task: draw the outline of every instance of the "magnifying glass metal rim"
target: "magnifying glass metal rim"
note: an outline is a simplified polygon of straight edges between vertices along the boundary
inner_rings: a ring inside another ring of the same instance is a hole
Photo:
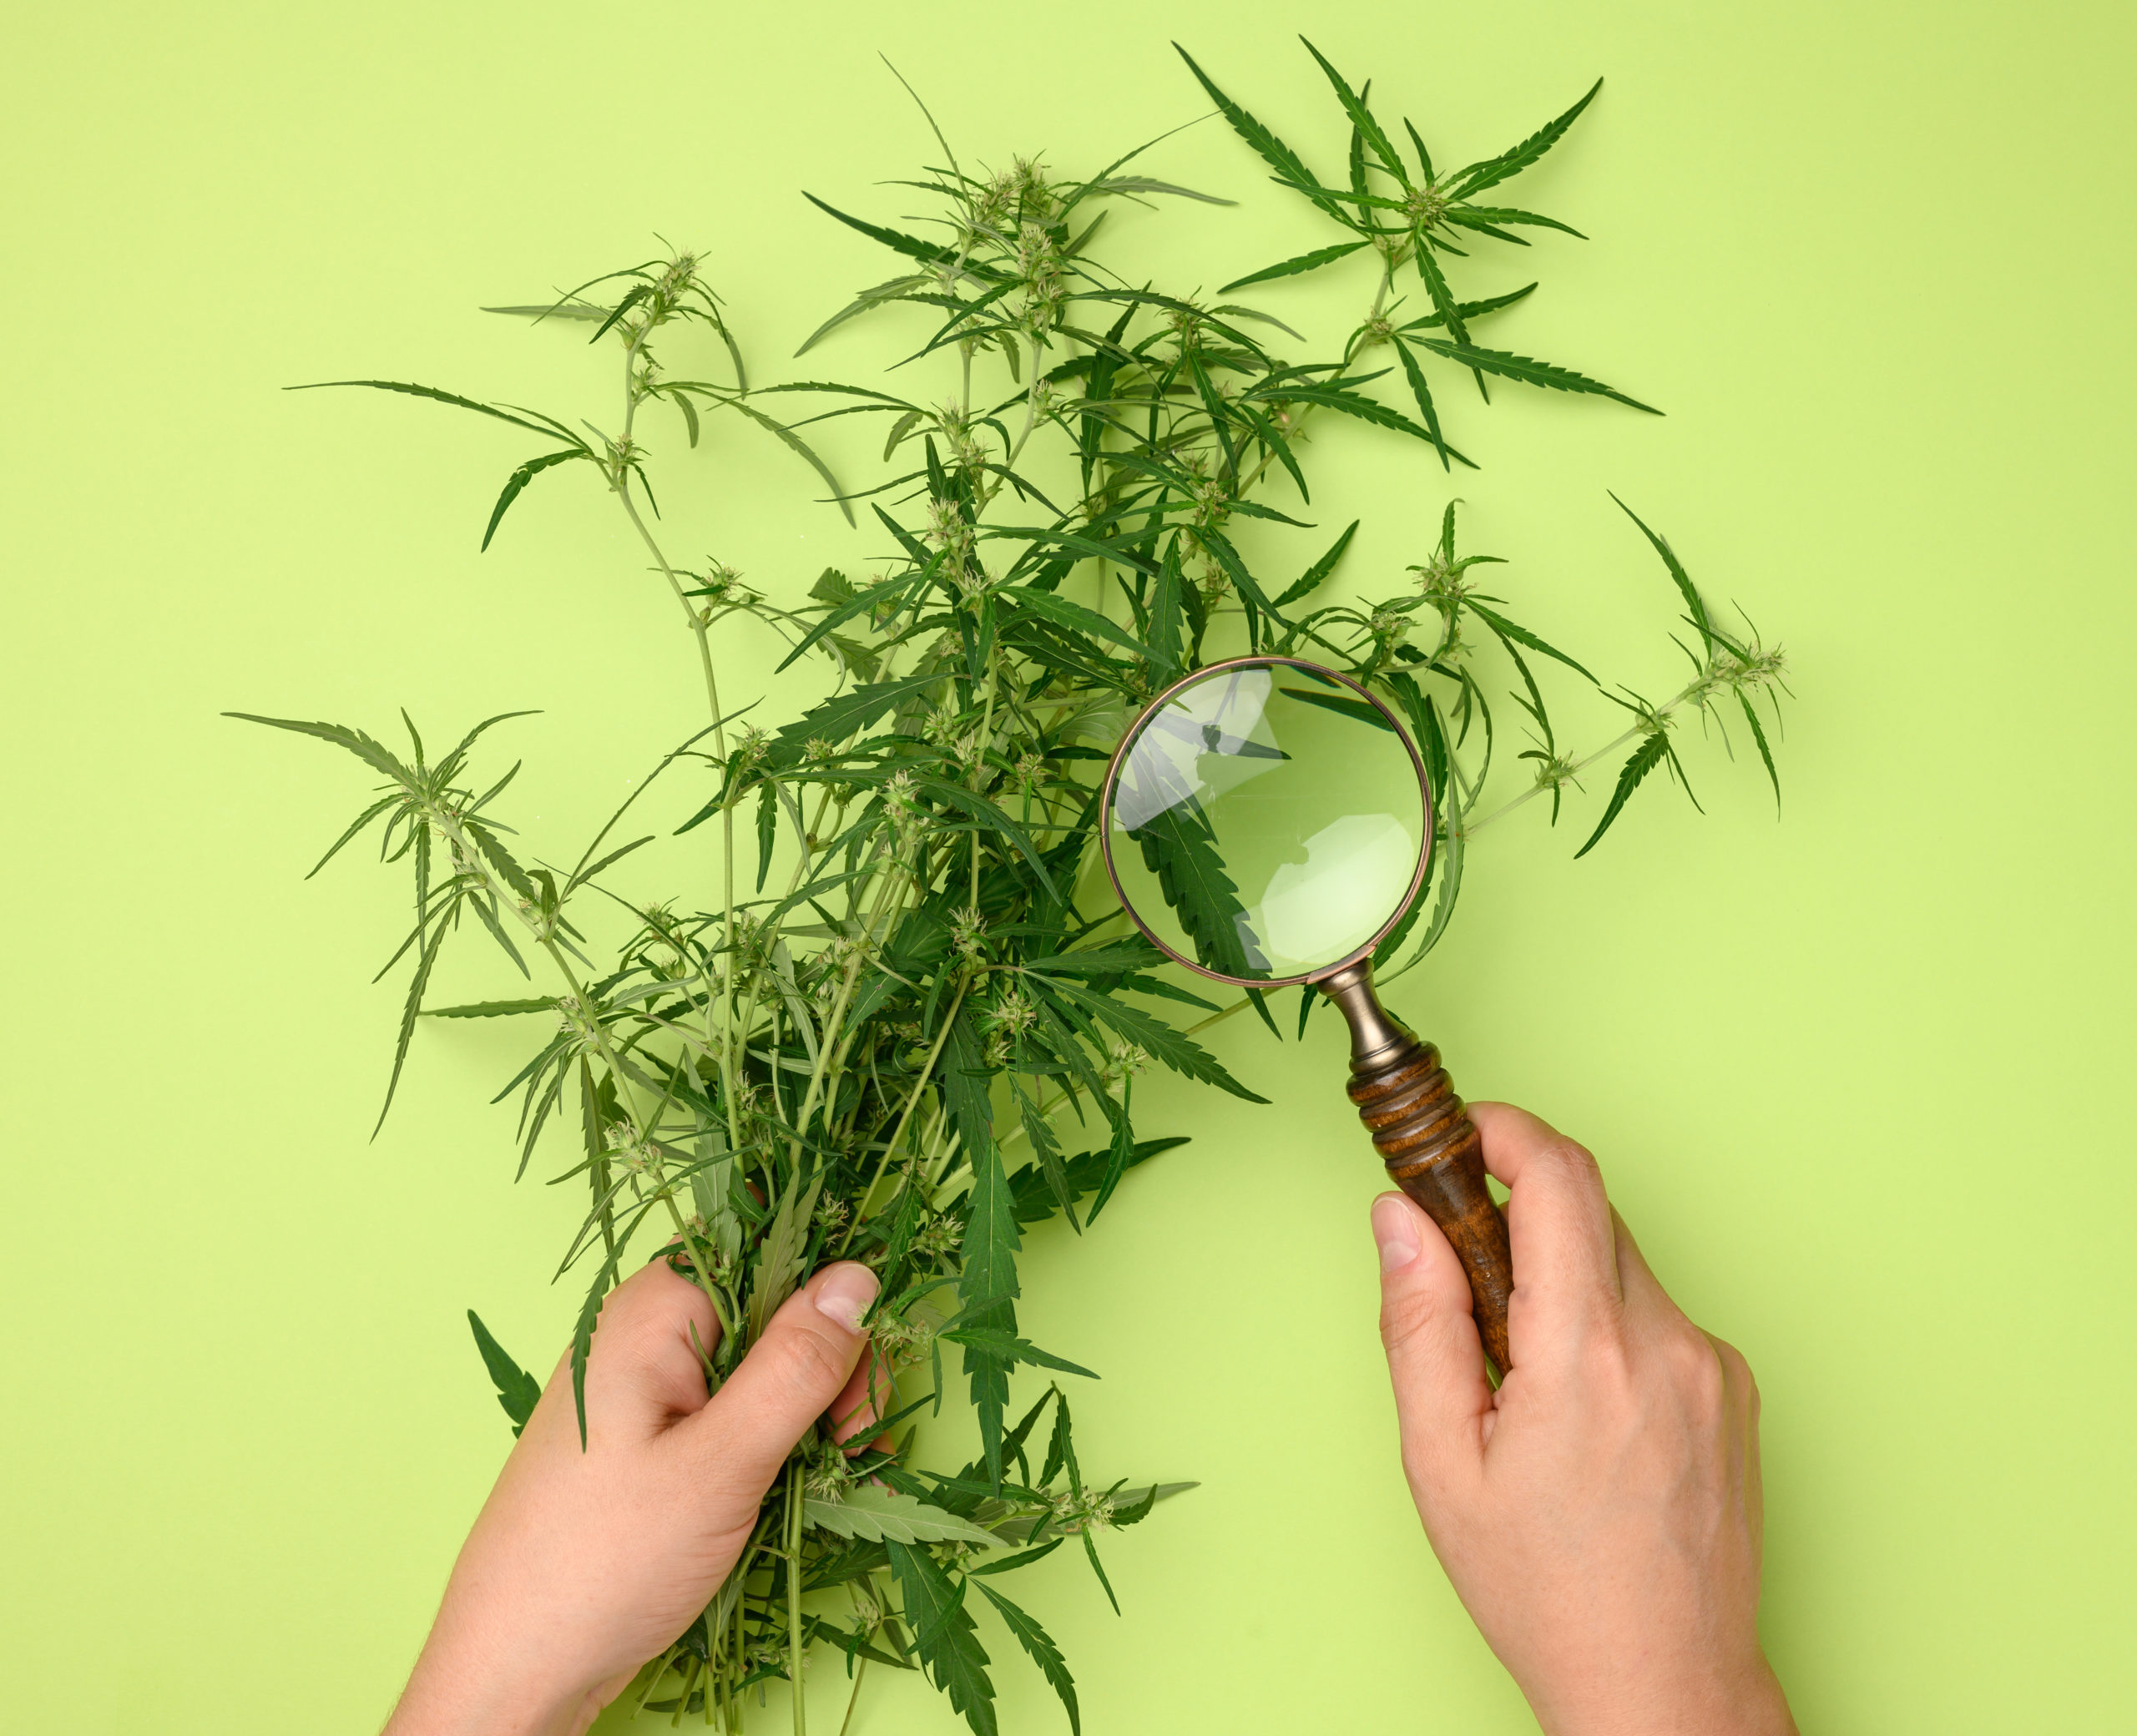
[[[1109,761],[1101,790],[1100,845],[1107,872],[1120,906],[1139,931],[1170,958],[1205,977],[1243,988],[1272,989],[1315,982],[1340,973],[1368,957],[1408,910],[1427,876],[1435,830],[1435,815],[1429,782],[1422,758],[1407,730],[1391,709],[1355,679],[1309,660],[1281,654],[1245,655],[1202,666],[1166,687],[1145,704],[1128,727]],[[1373,707],[1387,722],[1411,760],[1422,809],[1423,836],[1412,881],[1391,916],[1362,946],[1335,961],[1301,974],[1281,977],[1239,977],[1217,972],[1165,943],[1141,917],[1123,888],[1113,855],[1112,817],[1116,782],[1124,759],[1152,716],[1177,694],[1228,669],[1289,666],[1340,684]]]

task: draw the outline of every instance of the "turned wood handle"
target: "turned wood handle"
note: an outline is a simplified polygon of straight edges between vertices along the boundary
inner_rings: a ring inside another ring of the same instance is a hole
[[[1511,1369],[1506,1311],[1513,1282],[1508,1232],[1503,1214],[1488,1190],[1480,1138],[1454,1090],[1435,1046],[1421,1041],[1386,1013],[1372,993],[1368,971],[1362,965],[1318,985],[1343,1010],[1351,1027],[1353,1049],[1347,1093],[1394,1183],[1431,1215],[1462,1260],[1471,1289],[1474,1313],[1486,1351],[1502,1374]]]

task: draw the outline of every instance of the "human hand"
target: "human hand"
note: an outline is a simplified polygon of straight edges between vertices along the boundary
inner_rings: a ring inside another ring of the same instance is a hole
[[[1430,1217],[1399,1193],[1376,1199],[1372,1220],[1383,1266],[1382,1327],[1398,1408],[1405,1471],[1431,1543],[1466,1607],[1551,1736],[1793,1736],[1795,1723],[1756,1633],[1762,1527],[1756,1385],[1740,1354],[1692,1325],[1664,1292],[1609,1202],[1594,1158],[1536,1118],[1505,1104],[1471,1105],[1489,1172],[1512,1190],[1506,1208],[1515,1283],[1508,1312],[1513,1369],[1496,1393],[1490,1388],[1464,1272]]]
[[[710,1401],[691,1330],[708,1351],[717,1340],[717,1318],[704,1292],[657,1259],[607,1298],[591,1345],[585,1380],[588,1444],[583,1452],[568,1360],[558,1364],[458,1557],[437,1620],[385,1736],[575,1736],[702,1612],[749,1543],[764,1495],[795,1444],[828,1409],[835,1439],[866,1436],[886,1395],[877,1360],[860,1360],[865,1338],[856,1329],[878,1289],[875,1274],[855,1263],[828,1266],[781,1307]]]

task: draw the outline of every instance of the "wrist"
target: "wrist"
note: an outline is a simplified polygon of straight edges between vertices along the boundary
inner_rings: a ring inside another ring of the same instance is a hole
[[[1750,1658],[1733,1666],[1707,1660],[1691,1668],[1583,1684],[1569,1693],[1529,1697],[1545,1736],[1799,1736],[1780,1682],[1761,1650]]]
[[[578,1736],[599,1710],[590,1686],[574,1685],[552,1674],[468,1650],[437,1651],[426,1648],[381,1736]]]

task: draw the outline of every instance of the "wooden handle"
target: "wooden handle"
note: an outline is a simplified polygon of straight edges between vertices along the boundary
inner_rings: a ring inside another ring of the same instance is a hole
[[[1505,1219],[1488,1191],[1480,1139],[1432,1044],[1422,1042],[1386,1013],[1372,993],[1368,967],[1362,963],[1317,985],[1343,1010],[1352,1030],[1351,1077],[1346,1089],[1393,1182],[1430,1214],[1460,1257],[1471,1287],[1474,1313],[1486,1351],[1502,1374],[1511,1368],[1506,1311],[1513,1282]]]

